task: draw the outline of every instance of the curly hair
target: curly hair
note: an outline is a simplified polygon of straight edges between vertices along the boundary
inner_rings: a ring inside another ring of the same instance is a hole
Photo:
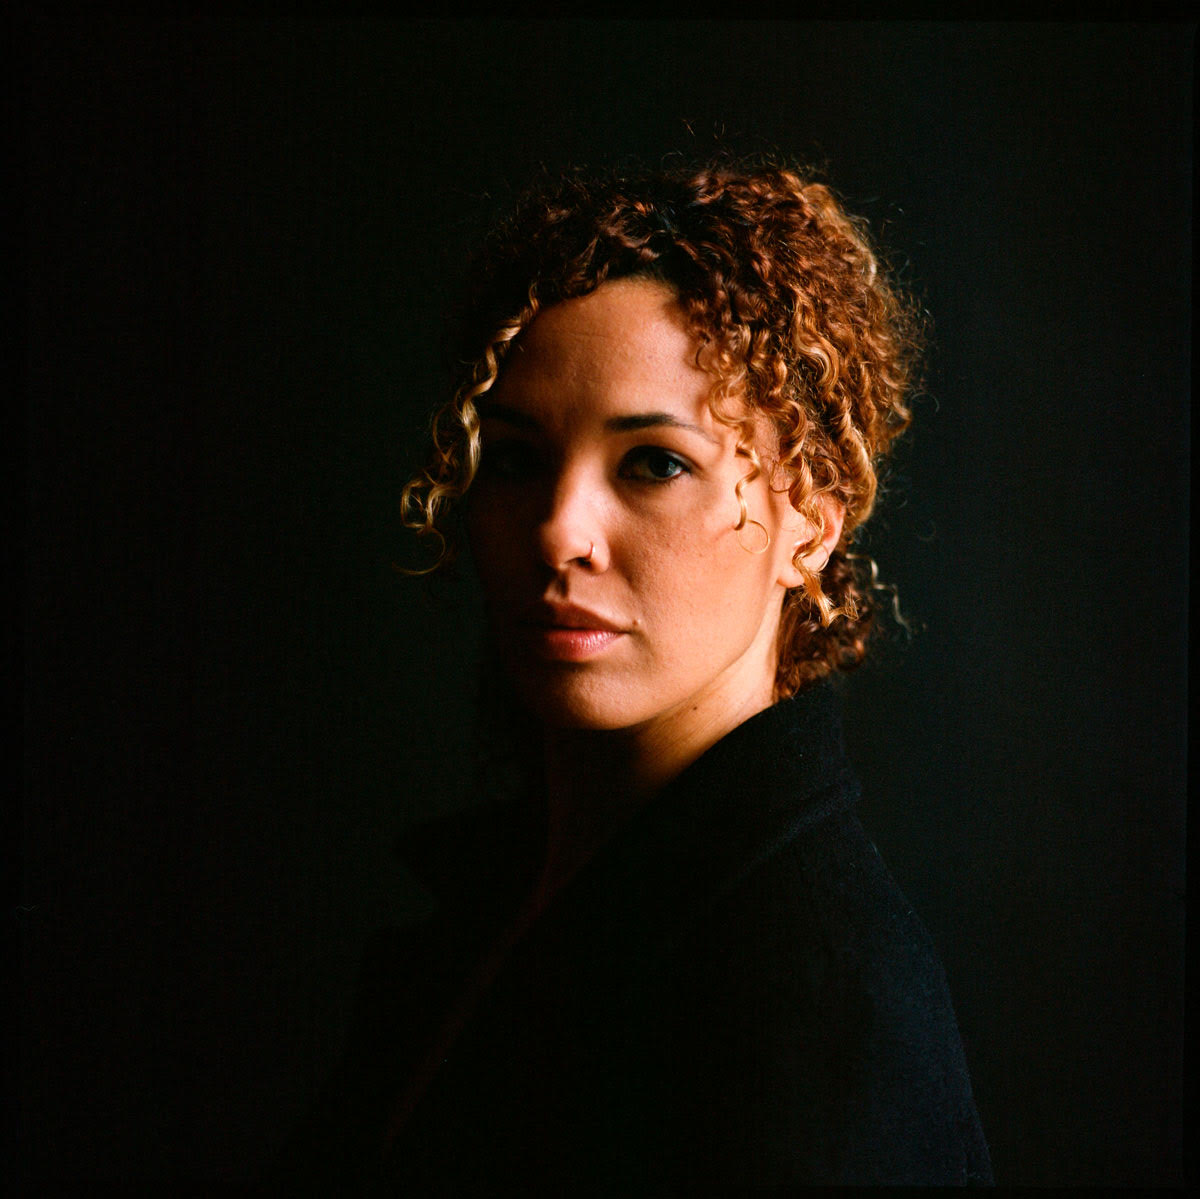
[[[778,642],[777,698],[786,697],[834,670],[849,670],[863,661],[879,608],[874,562],[850,550],[854,534],[873,511],[882,464],[895,437],[907,427],[923,337],[919,310],[891,280],[861,220],[848,214],[828,188],[792,167],[718,163],[635,174],[578,172],[550,179],[526,196],[485,241],[462,312],[458,360],[464,365],[451,399],[434,415],[429,461],[403,488],[403,523],[437,543],[436,569],[455,553],[450,517],[472,483],[482,454],[476,401],[496,383],[513,343],[544,308],[591,293],[608,280],[642,277],[670,286],[715,379],[709,404],[715,420],[737,430],[737,452],[748,460],[748,472],[737,486],[741,529],[749,522],[742,488],[765,470],[756,449],[755,422],[768,417],[779,444],[770,477],[785,480],[790,503],[812,526],[812,538],[798,546],[794,561],[804,581],[785,597]],[[822,541],[828,501],[844,507],[844,526],[836,547],[819,573],[801,561]]]

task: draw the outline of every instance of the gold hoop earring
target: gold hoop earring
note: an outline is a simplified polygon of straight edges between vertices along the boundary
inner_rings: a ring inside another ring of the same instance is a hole
[[[750,519],[745,523],[758,527],[762,532],[764,539],[764,543],[758,548],[753,548],[746,546],[742,536],[745,525],[738,528],[737,531],[739,543],[745,551],[755,554],[761,554],[766,552],[769,548],[771,544],[771,537],[769,532],[762,523],[754,519]]]

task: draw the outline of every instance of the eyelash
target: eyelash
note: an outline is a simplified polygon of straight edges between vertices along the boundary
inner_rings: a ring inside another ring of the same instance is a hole
[[[623,458],[620,468],[621,477],[656,486],[668,484],[691,472],[689,465],[679,455],[656,446],[641,446],[632,450]],[[650,473],[644,476],[639,476],[630,471],[631,464],[648,466],[652,460],[658,460],[659,464],[665,463],[674,469],[672,474],[661,476]]]
[[[533,446],[527,442],[513,439],[485,440],[480,466],[481,471],[499,476],[504,479],[513,479],[535,473],[539,468],[538,456]]]
[[[691,465],[679,455],[661,447],[649,445],[636,447],[624,455],[618,468],[619,477],[634,482],[654,486],[664,486],[692,473]],[[542,469],[540,453],[531,443],[515,439],[498,439],[486,443],[480,468],[504,479],[516,479],[536,474]],[[664,475],[654,473],[654,466],[668,468],[672,472]]]

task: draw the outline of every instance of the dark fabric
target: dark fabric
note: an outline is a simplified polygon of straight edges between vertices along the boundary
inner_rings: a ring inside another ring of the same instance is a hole
[[[852,812],[858,788],[845,763],[834,693],[822,685],[753,717],[718,743],[643,810],[573,881],[515,949],[382,1161],[379,1147],[390,1109],[481,952],[509,918],[536,868],[541,833],[535,812],[516,809],[468,814],[413,840],[443,905],[424,927],[380,939],[365,965],[359,1014],[344,1067],[287,1157],[292,1181],[328,1193],[483,1193],[505,1187],[612,1193],[765,1185],[990,1183],[991,1173],[945,978],[928,934],[891,878]]]

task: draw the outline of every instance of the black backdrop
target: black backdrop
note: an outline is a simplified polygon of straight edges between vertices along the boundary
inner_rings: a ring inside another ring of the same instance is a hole
[[[121,19],[28,19],[17,92],[24,117],[24,431],[24,798],[13,914],[21,949],[18,1104],[27,1169],[78,1178],[239,1177],[263,1161],[309,1098],[336,1051],[364,938],[382,923],[411,918],[424,901],[390,854],[402,823],[465,799],[475,603],[436,604],[395,575],[398,488],[440,380],[442,317],[482,220],[541,164],[587,163],[769,145],[828,165],[830,180],[881,232],[937,322],[930,388],[870,545],[922,631],[848,687],[849,734],[865,785],[864,822],[942,948],[1000,1181],[1027,1184],[1179,1182],[1181,1155],[1192,26],[957,24]]]

